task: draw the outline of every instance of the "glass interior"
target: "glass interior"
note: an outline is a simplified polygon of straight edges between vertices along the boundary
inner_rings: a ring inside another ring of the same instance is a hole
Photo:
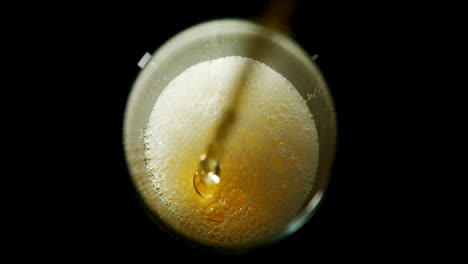
[[[261,244],[271,243],[288,235],[300,228],[313,214],[317,208],[327,184],[334,155],[336,139],[336,120],[334,108],[327,86],[318,68],[309,55],[304,52],[296,43],[287,36],[266,29],[249,21],[228,19],[211,21],[194,26],[176,35],[157,50],[138,76],[132,88],[128,102],[124,122],[124,138],[126,157],[132,179],[147,209],[155,218],[157,223],[157,213],[153,211],[151,195],[145,187],[149,185],[145,163],[143,135],[145,127],[153,107],[163,88],[174,78],[189,67],[200,62],[227,56],[238,56],[249,57],[264,63],[288,79],[307,102],[309,108],[314,117],[319,141],[319,161],[314,186],[309,198],[298,215],[285,229],[270,240]],[[252,47],[261,47],[260,52],[252,52]],[[252,248],[260,245],[249,245],[245,248]]]

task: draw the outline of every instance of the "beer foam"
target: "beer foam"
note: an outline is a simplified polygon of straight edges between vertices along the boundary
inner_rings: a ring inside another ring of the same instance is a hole
[[[282,230],[297,214],[307,201],[311,192],[318,164],[318,139],[314,121],[305,101],[291,83],[281,75],[263,63],[244,57],[232,56],[199,63],[187,69],[171,81],[162,92],[154,106],[145,131],[145,156],[153,194],[152,208],[168,226],[190,239],[216,246],[227,247],[243,246],[269,239]],[[193,176],[199,165],[199,158],[210,142],[231,95],[233,84],[248,64],[250,72],[242,87],[243,93],[236,114],[236,120],[225,142],[224,151],[219,159],[221,166],[219,189],[212,198],[203,198],[196,193],[193,184]]]

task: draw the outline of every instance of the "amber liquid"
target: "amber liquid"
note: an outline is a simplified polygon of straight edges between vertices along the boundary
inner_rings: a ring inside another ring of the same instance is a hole
[[[153,209],[167,225],[187,238],[206,244],[223,247],[240,247],[267,240],[282,230],[294,218],[305,203],[311,191],[318,160],[318,144],[314,121],[304,100],[286,79],[265,65],[249,59],[238,57],[227,57],[193,66],[174,79],[159,97],[151,115],[145,137],[147,167],[151,175],[149,189],[154,190]],[[244,91],[239,98],[239,105],[235,120],[229,126],[228,136],[222,138],[222,151],[216,150],[208,161],[218,161],[204,166],[207,172],[215,172],[219,178],[213,189],[197,191],[195,173],[201,166],[200,154],[207,153],[207,148],[216,136],[219,125],[223,123],[223,113],[229,108],[233,74],[226,74],[244,69],[247,63],[252,70],[245,82]],[[204,195],[199,192],[209,193]]]

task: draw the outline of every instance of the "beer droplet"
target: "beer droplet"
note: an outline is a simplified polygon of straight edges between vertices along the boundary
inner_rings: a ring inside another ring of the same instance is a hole
[[[200,159],[200,165],[198,169],[195,173],[193,180],[194,187],[197,193],[204,198],[208,198],[212,197],[215,192],[218,188],[220,181],[219,174],[220,170],[218,161],[214,159],[209,159],[204,153]]]

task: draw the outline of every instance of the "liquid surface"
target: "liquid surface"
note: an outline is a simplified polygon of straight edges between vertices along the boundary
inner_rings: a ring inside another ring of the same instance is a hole
[[[313,118],[304,100],[289,81],[266,65],[244,57],[226,57],[214,60],[202,62],[187,69],[168,84],[159,97],[152,111],[145,134],[145,155],[147,167],[150,173],[153,195],[152,208],[165,223],[190,239],[217,246],[232,247],[247,245],[268,239],[282,230],[297,214],[309,197],[318,163],[318,138]],[[200,166],[200,155],[204,153],[222,117],[224,105],[228,105],[234,79],[249,64],[249,75],[242,85],[244,90],[236,112],[236,120],[223,145],[223,151],[218,156],[221,171],[219,183],[209,198],[200,196],[194,188],[194,173]]]

